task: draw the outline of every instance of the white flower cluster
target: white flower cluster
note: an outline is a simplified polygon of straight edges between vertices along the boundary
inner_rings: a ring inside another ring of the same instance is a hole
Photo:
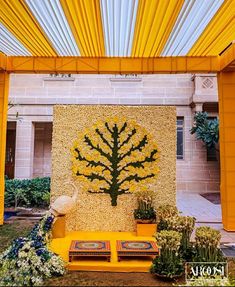
[[[213,279],[205,278],[201,278],[200,276],[200,278],[193,280],[187,282],[186,286],[234,286],[229,280],[228,278],[220,278],[220,277]]]
[[[65,271],[63,260],[59,256],[48,250],[49,236],[54,218],[51,214],[48,214],[41,219],[40,223],[36,225],[27,237],[14,240],[7,250],[0,255],[0,286],[35,286],[42,285],[44,279],[49,277],[63,275]]]

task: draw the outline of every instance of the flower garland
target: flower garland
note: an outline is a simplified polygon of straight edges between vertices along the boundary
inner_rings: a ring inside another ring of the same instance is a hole
[[[44,279],[49,277],[63,275],[65,271],[63,260],[57,255],[49,250],[48,246],[52,225],[54,220],[54,216],[48,212],[32,230],[27,237],[20,237],[14,240],[11,244],[0,256],[0,286],[30,286],[41,285]]]

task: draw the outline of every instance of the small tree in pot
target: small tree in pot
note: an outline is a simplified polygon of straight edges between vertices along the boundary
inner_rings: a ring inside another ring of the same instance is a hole
[[[156,212],[154,207],[153,206],[154,192],[149,190],[145,190],[147,191],[141,191],[137,193],[136,192],[138,207],[134,211],[134,217],[136,221],[137,225],[137,235],[142,236],[152,236],[156,231]]]
[[[137,223],[151,223],[155,222],[156,218],[156,212],[153,206],[153,200],[154,194],[152,191],[146,190],[148,191],[143,191],[136,193],[138,205],[138,208],[134,210],[134,217]]]

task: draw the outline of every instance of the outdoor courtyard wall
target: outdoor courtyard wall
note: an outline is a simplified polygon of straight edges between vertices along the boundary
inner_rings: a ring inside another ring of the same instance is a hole
[[[57,104],[110,105],[156,105],[161,106],[170,105],[176,107],[177,116],[184,119],[183,135],[184,139],[183,145],[184,157],[176,160],[177,172],[176,178],[177,192],[188,193],[206,193],[219,191],[219,164],[215,161],[207,161],[207,152],[202,142],[195,140],[195,135],[191,135],[189,131],[193,124],[193,118],[195,110],[202,110],[203,103],[208,102],[214,103],[218,102],[217,82],[216,75],[210,74],[198,74],[193,76],[189,74],[155,75],[139,75],[135,80],[119,78],[114,75],[96,75],[82,74],[74,75],[69,79],[51,77],[47,74],[10,74],[10,102],[17,105],[8,110],[8,121],[16,121],[16,145],[15,166],[15,177],[20,179],[36,177],[51,176],[51,134],[53,118],[53,106]],[[209,116],[216,116],[219,114],[209,111]],[[20,120],[16,120],[15,114],[18,113]]]
[[[104,121],[108,118],[113,116],[134,120],[141,126],[151,133],[159,149],[159,157],[157,164],[160,170],[156,178],[151,181],[151,188],[155,193],[154,206],[156,207],[162,204],[175,204],[176,198],[176,108],[167,106],[116,106],[68,105],[66,106],[54,106],[53,134],[52,145],[52,172],[51,199],[52,203],[59,195],[67,195],[72,196],[74,191],[72,187],[67,183],[70,181],[74,182],[79,190],[78,201],[75,209],[66,217],[67,230],[96,231],[135,231],[135,224],[133,216],[133,211],[136,207],[137,203],[134,194],[123,194],[118,197],[117,206],[111,206],[110,197],[108,194],[92,194],[83,189],[81,184],[72,176],[71,149],[79,131],[80,133],[85,129],[89,128],[98,121]]]

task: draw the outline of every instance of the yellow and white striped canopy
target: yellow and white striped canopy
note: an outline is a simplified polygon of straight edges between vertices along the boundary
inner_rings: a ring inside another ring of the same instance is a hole
[[[94,57],[143,57],[176,56],[216,56],[221,54],[224,49],[230,45],[235,38],[235,0],[0,0],[0,52],[8,56],[71,56]]]

